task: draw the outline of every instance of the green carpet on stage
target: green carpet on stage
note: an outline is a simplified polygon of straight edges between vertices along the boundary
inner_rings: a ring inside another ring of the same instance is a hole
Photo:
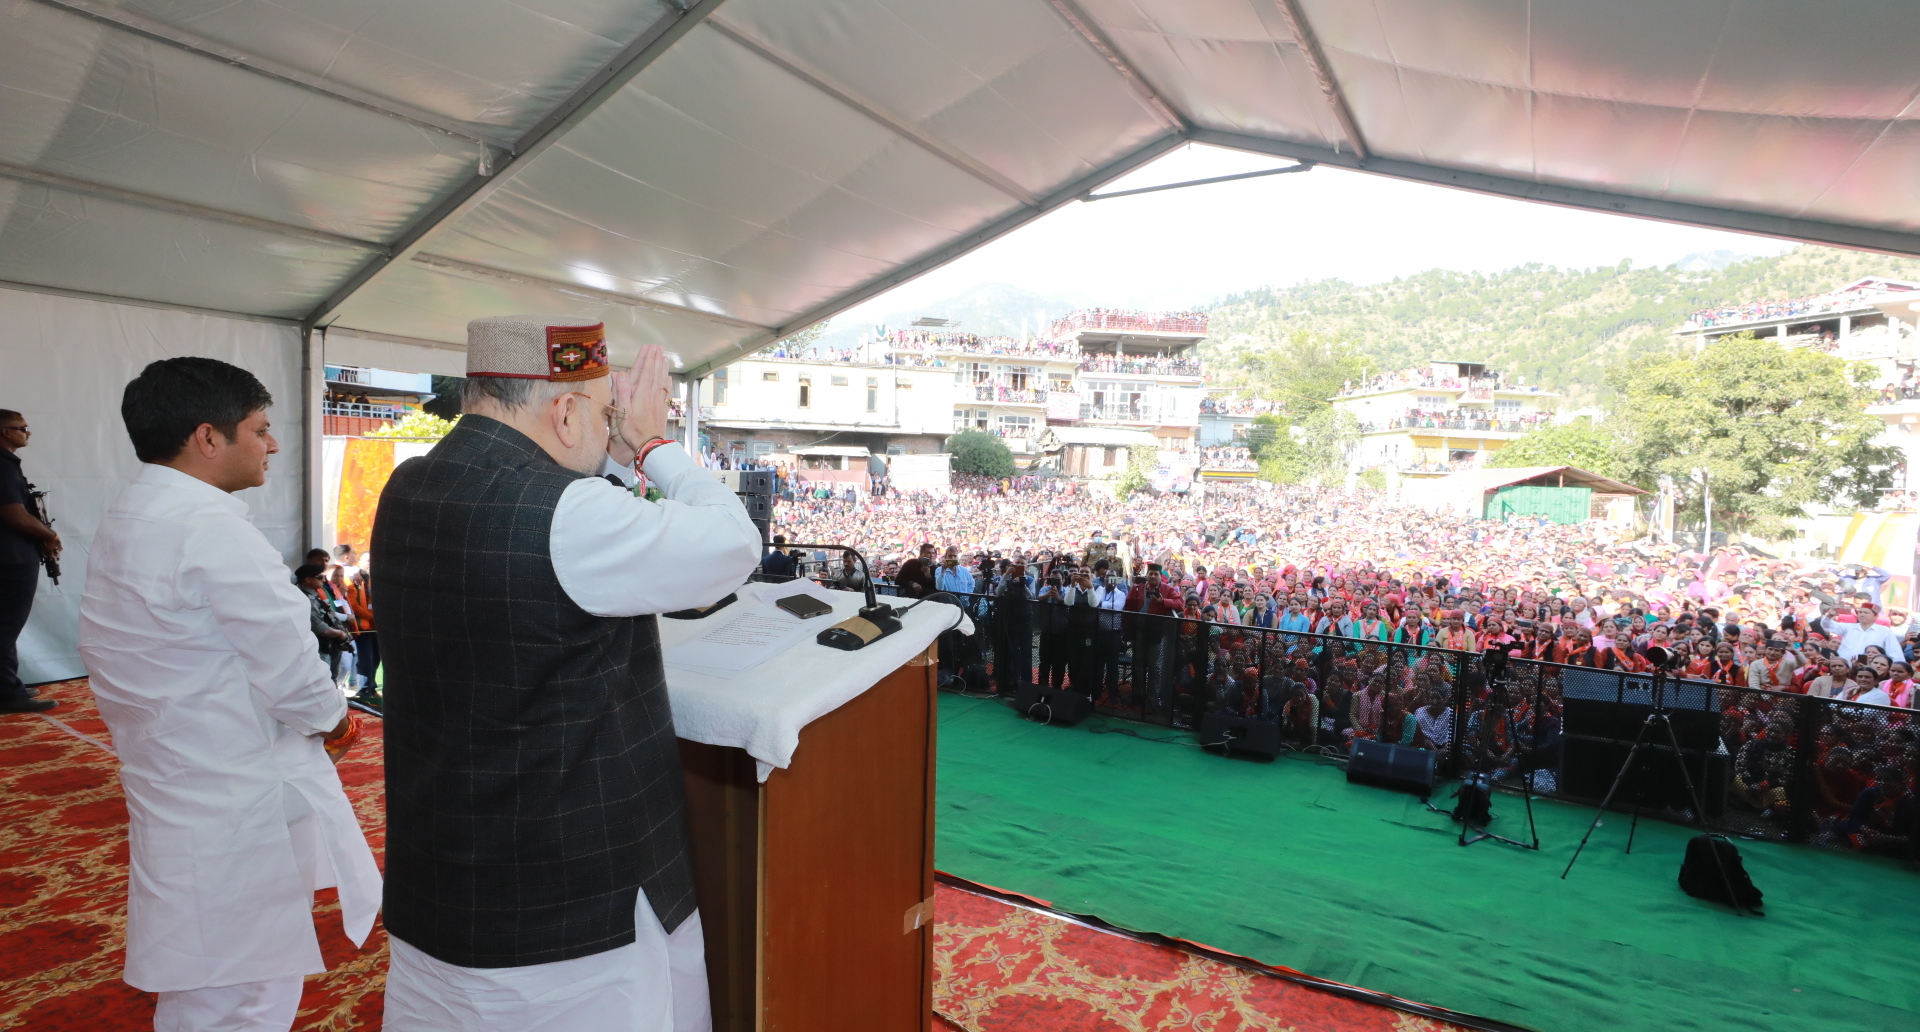
[[[1267,762],[1222,758],[1193,747],[1089,730],[1124,727],[1153,737],[1191,741],[1178,733],[1095,717],[1075,729],[1024,722],[998,702],[942,694],[940,699],[938,865],[942,870],[1137,930],[1167,934],[1333,980],[1551,1032],[1700,1030],[1920,1030],[1920,878],[1895,862],[1804,846],[1739,842],[1754,883],[1767,894],[1765,918],[1746,918],[1682,894],[1675,881],[1690,828],[1643,820],[1631,856],[1622,853],[1628,819],[1609,815],[1565,882],[1559,876],[1594,811],[1547,801],[1535,803],[1542,853],[1486,841],[1464,849],[1455,843],[1456,826],[1409,795],[1346,783],[1340,769],[1302,756]],[[1518,797],[1495,799],[1495,831],[1521,838],[1525,825]]]

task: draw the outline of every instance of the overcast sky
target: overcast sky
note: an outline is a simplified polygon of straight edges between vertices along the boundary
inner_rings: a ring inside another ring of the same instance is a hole
[[[1520,202],[1324,167],[1312,171],[1097,202],[1072,204],[925,277],[896,289],[840,317],[857,322],[954,296],[980,284],[1004,282],[1043,294],[1068,294],[1105,307],[1163,309],[1192,307],[1244,289],[1332,277],[1366,284],[1432,268],[1495,271],[1534,261],[1565,268],[1611,264],[1630,257],[1636,265],[1666,265],[1694,252],[1726,249],[1750,255],[1780,253],[1793,245],[1772,239]],[[1191,144],[1105,189],[1114,190],[1278,167],[1283,160]]]

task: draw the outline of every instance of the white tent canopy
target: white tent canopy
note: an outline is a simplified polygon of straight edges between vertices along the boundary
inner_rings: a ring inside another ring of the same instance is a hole
[[[645,342],[665,346],[681,375],[697,375],[951,260],[1191,140],[1545,202],[1906,254],[1920,254],[1920,7],[1883,0],[1791,4],[1698,0],[851,0],[701,0],[686,7],[650,0],[16,0],[0,39],[0,282],[288,320],[355,336],[353,353],[374,362],[389,344],[402,368],[453,368],[467,319],[528,310],[605,318],[618,361]]]

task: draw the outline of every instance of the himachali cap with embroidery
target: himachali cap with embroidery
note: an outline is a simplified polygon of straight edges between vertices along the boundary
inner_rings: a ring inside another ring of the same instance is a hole
[[[501,316],[473,320],[468,324],[467,375],[535,379],[565,382],[589,380],[609,375],[604,323],[588,323],[575,319],[528,316]]]

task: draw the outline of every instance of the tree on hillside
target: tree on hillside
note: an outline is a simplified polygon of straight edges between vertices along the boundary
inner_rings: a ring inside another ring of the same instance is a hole
[[[947,440],[946,448],[951,456],[951,467],[954,472],[978,474],[996,477],[1011,477],[1016,471],[1015,462],[1009,447],[998,437],[977,429],[969,429],[954,435]]]
[[[786,355],[791,356],[807,351],[819,340],[825,330],[827,324],[824,320],[771,343],[756,353],[756,356],[765,356],[777,350],[783,351]]]
[[[1616,480],[1626,480],[1632,473],[1617,436],[1594,425],[1589,417],[1581,417],[1568,424],[1541,427],[1515,439],[1495,453],[1488,466],[1502,468],[1515,468],[1545,466],[1572,466]]]
[[[1619,367],[1608,381],[1620,395],[1619,420],[1628,468],[1642,481],[1666,474],[1681,489],[1688,513],[1702,517],[1702,475],[1711,494],[1714,526],[1768,534],[1781,532],[1785,519],[1802,514],[1805,505],[1829,502],[1863,504],[1891,484],[1894,450],[1873,443],[1885,426],[1863,410],[1873,394],[1865,385],[1872,376],[1870,367],[1744,334],[1720,338],[1698,354]]]
[[[1241,358],[1241,368],[1247,381],[1259,396],[1279,403],[1281,413],[1293,421],[1301,420],[1327,407],[1327,401],[1347,383],[1362,378],[1367,362],[1347,340],[1326,338],[1303,330],[1296,330],[1270,345],[1244,353]]]
[[[445,419],[428,412],[422,411],[410,413],[396,422],[363,435],[370,438],[414,440],[439,440],[452,430],[459,419],[457,415],[451,420]]]
[[[1210,310],[1210,337],[1202,346],[1205,359],[1221,370],[1237,367],[1251,354],[1274,349],[1301,330],[1324,339],[1347,341],[1375,370],[1407,368],[1436,360],[1483,361],[1526,382],[1569,394],[1574,406],[1598,402],[1608,369],[1626,360],[1661,357],[1672,345],[1672,331],[1698,309],[1760,300],[1793,298],[1829,291],[1868,274],[1920,279],[1920,261],[1810,245],[1779,255],[1735,261],[1720,268],[1634,267],[1627,263],[1566,270],[1531,263],[1492,274],[1433,269],[1385,282],[1359,285],[1331,279],[1259,289],[1228,298]]]
[[[1257,417],[1249,437],[1260,465],[1260,478],[1277,483],[1316,483],[1332,486],[1344,478],[1351,449],[1359,441],[1359,424],[1350,413],[1324,405],[1320,409],[1296,423],[1290,423],[1281,417],[1265,415]]]

